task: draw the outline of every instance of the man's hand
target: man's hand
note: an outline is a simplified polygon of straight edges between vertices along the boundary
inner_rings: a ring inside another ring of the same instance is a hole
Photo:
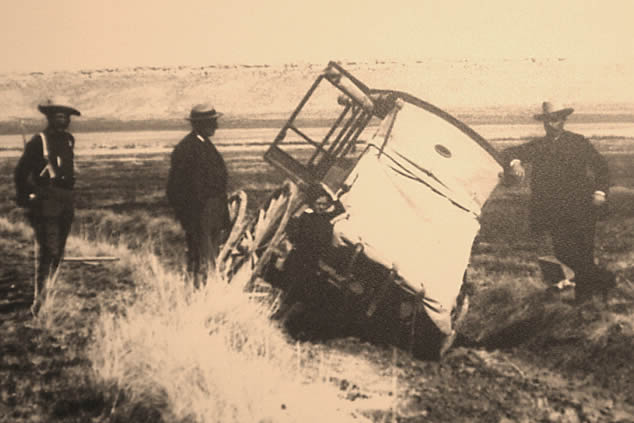
[[[524,179],[525,175],[525,170],[521,163],[519,159],[515,159],[511,161],[510,166],[510,173],[513,178],[520,182]]]
[[[595,191],[593,194],[592,203],[594,206],[599,207],[603,205],[606,201],[606,195],[604,192],[600,191]]]

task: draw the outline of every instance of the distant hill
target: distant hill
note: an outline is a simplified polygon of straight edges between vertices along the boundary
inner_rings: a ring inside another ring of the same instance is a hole
[[[0,133],[19,132],[19,121],[23,120],[28,129],[41,126],[43,119],[35,106],[49,96],[61,98],[81,110],[82,117],[73,121],[74,130],[143,129],[173,129],[186,126],[184,118],[193,104],[205,101],[213,102],[217,109],[225,112],[225,126],[258,126],[275,125],[287,118],[326,63],[320,64],[255,65],[213,65],[201,67],[148,67],[88,70],[46,73],[37,72],[0,74]],[[576,108],[575,119],[634,121],[634,97],[632,93],[634,69],[634,59],[618,64],[598,64],[576,63],[561,59],[546,59],[467,61],[431,59],[406,63],[386,62],[360,63],[343,61],[343,66],[368,85],[375,88],[397,89],[411,93],[471,123],[494,122],[519,123],[530,119],[543,100],[550,99]],[[337,105],[323,105],[326,109]]]

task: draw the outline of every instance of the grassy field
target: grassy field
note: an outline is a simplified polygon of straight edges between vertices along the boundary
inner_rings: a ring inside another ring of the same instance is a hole
[[[608,160],[612,176],[611,214],[598,225],[597,258],[618,275],[619,287],[605,304],[597,302],[579,310],[545,294],[536,262],[537,256],[549,252],[547,243],[530,235],[526,220],[527,186],[498,187],[485,207],[468,274],[474,292],[471,310],[462,328],[467,341],[442,364],[417,362],[406,352],[344,338],[316,345],[291,341],[269,318],[271,303],[245,301],[243,294],[214,283],[197,296],[188,291],[181,275],[185,237],[171,215],[164,193],[169,161],[167,154],[135,154],[128,150],[98,157],[82,155],[77,187],[77,212],[68,255],[116,255],[121,261],[97,266],[65,264],[54,296],[40,319],[31,322],[28,311],[32,272],[30,230],[12,201],[14,157],[0,161],[3,269],[2,280],[4,316],[0,368],[0,415],[8,422],[47,421],[175,421],[504,421],[563,421],[575,412],[579,421],[628,421],[634,411],[633,369],[631,362],[634,300],[634,153],[630,148],[611,151],[598,145]],[[261,159],[261,153],[233,151],[224,154],[229,168],[231,190],[245,189],[252,212],[284,178]],[[616,144],[632,145],[633,139],[619,139]]]

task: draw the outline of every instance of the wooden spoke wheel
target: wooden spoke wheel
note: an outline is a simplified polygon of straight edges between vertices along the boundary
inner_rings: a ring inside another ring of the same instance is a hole
[[[246,219],[246,213],[248,201],[247,195],[242,189],[231,194],[228,199],[229,214],[231,225],[231,230],[226,239],[219,252],[217,260],[218,263],[225,263],[228,255],[244,231],[247,222]]]
[[[283,185],[272,193],[262,208],[241,228],[236,229],[235,236],[230,236],[221,255],[222,269],[222,275],[231,283],[237,283],[243,285],[245,289],[251,289],[256,278],[262,271],[270,259],[275,248],[283,238],[286,226],[292,214],[299,202],[299,192],[296,185],[290,181],[286,181]]]

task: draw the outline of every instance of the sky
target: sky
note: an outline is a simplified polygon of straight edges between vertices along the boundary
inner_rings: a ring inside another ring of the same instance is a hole
[[[0,72],[18,71],[22,72],[113,68],[144,66],[200,66],[218,64],[236,64],[325,63],[329,60],[367,61],[380,60],[419,60],[427,58],[560,58],[607,63],[634,59],[634,1],[624,0],[575,1],[443,0],[325,0],[319,1],[297,0],[101,0],[0,0],[0,55]]]

